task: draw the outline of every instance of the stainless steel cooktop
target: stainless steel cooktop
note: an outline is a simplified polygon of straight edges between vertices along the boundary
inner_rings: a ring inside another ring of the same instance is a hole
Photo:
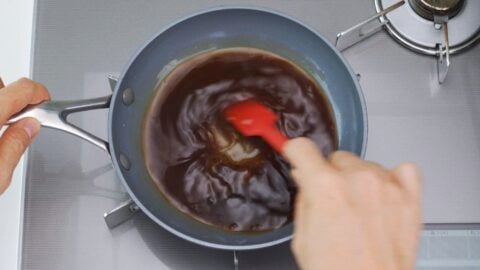
[[[480,107],[480,48],[478,44],[462,53],[450,56],[452,65],[443,84],[438,83],[434,57],[417,54],[401,46],[383,31],[344,51],[344,55],[360,78],[368,109],[369,133],[366,158],[391,167],[404,160],[416,161],[424,172],[424,221],[441,229],[461,228],[466,234],[453,233],[454,241],[445,246],[431,232],[425,232],[422,241],[419,269],[428,269],[450,258],[444,250],[453,247],[458,253],[456,259],[468,258],[471,263],[460,269],[479,269],[480,265],[480,233],[473,229],[479,229],[480,219]],[[112,168],[109,158],[97,148],[70,135],[51,130],[43,129],[30,151],[27,170],[22,253],[22,269],[234,269],[234,252],[209,249],[192,244],[173,236],[139,212],[130,220],[111,230],[105,225],[103,214],[128,199]],[[375,13],[374,0],[350,1],[346,0],[308,1],[269,0],[253,1],[176,0],[166,1],[89,0],[77,1],[42,0],[36,2],[33,66],[33,78],[47,85],[55,99],[76,99],[102,96],[110,91],[107,75],[118,75],[133,53],[154,34],[174,21],[193,12],[227,4],[258,6],[276,10],[303,21],[333,42],[337,33],[348,28]],[[272,248],[236,253],[240,269],[296,269],[295,264],[287,243]],[[91,132],[106,137],[107,110],[72,115],[72,120]],[[428,260],[438,260],[432,264]]]

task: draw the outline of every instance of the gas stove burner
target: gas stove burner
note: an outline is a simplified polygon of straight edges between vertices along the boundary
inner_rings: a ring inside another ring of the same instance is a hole
[[[434,16],[446,16],[450,19],[459,13],[464,4],[465,0],[409,0],[409,4],[416,13],[422,17],[428,20],[434,21]]]
[[[377,13],[344,31],[338,33],[335,46],[341,50],[346,49],[378,31],[384,26],[392,37],[404,46],[419,53],[436,56],[437,60],[438,83],[444,83],[450,64],[450,54],[457,53],[473,44],[480,39],[480,1],[476,0],[408,0],[409,5],[404,5],[406,0],[374,0]],[[376,26],[368,28],[366,27],[376,22]]]
[[[381,24],[385,26],[392,37],[406,47],[417,52],[430,55],[437,56],[437,64],[438,82],[443,83],[447,74],[450,64],[450,54],[457,53],[473,44],[480,39],[480,1],[476,0],[409,0],[407,5],[395,12],[386,13],[379,17]],[[375,6],[378,13],[382,13],[384,5],[387,6],[395,4],[395,0],[375,0]]]
[[[441,50],[437,44],[445,44],[445,37],[442,24],[448,22],[448,29],[449,53],[453,54],[457,53],[470,46],[480,39],[480,1],[476,0],[409,0],[407,4],[390,13],[384,15],[379,18],[393,38],[406,47],[417,52],[424,54],[438,56]],[[381,12],[384,8],[396,3],[399,0],[375,0],[375,7],[377,12]]]

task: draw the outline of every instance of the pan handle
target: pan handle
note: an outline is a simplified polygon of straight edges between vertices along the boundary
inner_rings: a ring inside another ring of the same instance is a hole
[[[7,121],[6,125],[10,125],[19,120],[26,117],[31,117],[35,118],[40,122],[42,126],[59,130],[75,135],[95,145],[109,154],[109,144],[102,139],[74,125],[67,121],[68,115],[73,113],[98,109],[110,108],[111,95],[98,98],[70,101],[51,101],[42,103],[38,105],[28,107],[19,113],[13,116]]]

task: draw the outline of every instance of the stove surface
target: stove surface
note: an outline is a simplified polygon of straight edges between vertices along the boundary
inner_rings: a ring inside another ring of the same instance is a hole
[[[429,223],[480,223],[480,80],[480,48],[479,44],[461,54],[452,56],[450,70],[444,83],[438,85],[434,58],[414,53],[398,44],[384,31],[344,51],[344,55],[360,78],[368,109],[369,133],[366,158],[390,167],[406,160],[417,162],[424,173],[424,222]],[[116,177],[108,156],[95,147],[70,135],[44,128],[30,151],[26,179],[26,195],[24,219],[22,269],[233,269],[233,252],[203,248],[180,239],[165,231],[141,213],[110,231],[104,223],[103,213],[112,209],[128,198]],[[376,12],[372,0],[355,1],[356,5],[347,0],[311,1],[266,0],[256,1],[173,0],[169,1],[86,0],[74,1],[45,0],[36,2],[36,9],[33,64],[33,78],[47,85],[55,99],[76,99],[102,96],[110,92],[107,75],[118,75],[133,53],[157,32],[178,19],[191,13],[224,4],[255,5],[279,11],[302,21],[319,32],[333,43],[337,34]],[[237,252],[240,269],[295,269],[296,266],[287,244],[255,251]],[[91,132],[106,137],[107,117],[105,110],[72,115],[71,120]],[[476,246],[476,253],[469,254],[480,260],[480,241],[469,243]],[[422,243],[421,256],[433,256]]]

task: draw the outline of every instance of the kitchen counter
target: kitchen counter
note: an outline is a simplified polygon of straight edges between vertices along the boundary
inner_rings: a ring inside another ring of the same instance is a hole
[[[2,41],[0,44],[0,75],[6,85],[20,77],[30,75],[30,70],[32,26],[34,4],[34,0],[0,0],[0,37]],[[23,157],[13,176],[12,183],[7,191],[0,196],[0,269],[18,269],[21,230],[23,207],[24,167],[25,163]]]
[[[355,71],[361,75],[360,81],[366,98],[369,112],[369,141],[366,158],[390,166],[411,158],[422,166],[425,176],[425,222],[440,223],[423,232],[419,252],[418,269],[427,270],[450,266],[459,269],[480,269],[480,243],[478,201],[479,150],[477,143],[479,85],[473,75],[478,68],[478,46],[452,59],[453,65],[444,85],[437,85],[434,70],[434,59],[416,54],[402,47],[383,32],[343,52]],[[202,248],[172,236],[141,213],[113,230],[107,228],[102,218],[104,212],[112,209],[127,198],[111,166],[110,159],[94,147],[70,135],[51,130],[43,130],[30,152],[25,184],[22,167],[17,171],[13,186],[0,199],[0,269],[15,269],[21,259],[23,269],[229,269],[233,261],[233,253]],[[95,97],[109,92],[107,74],[118,75],[132,53],[158,29],[187,14],[228,2],[210,0],[192,1],[72,1],[46,0],[37,2],[34,51],[32,76],[48,85],[55,99],[73,99]],[[358,6],[349,1],[309,1],[265,0],[254,2],[243,0],[236,4],[256,4],[278,10],[298,18],[317,29],[332,42],[338,31],[343,30],[373,13],[373,0],[358,1]],[[14,25],[15,32],[5,28],[0,29],[1,38],[10,42],[0,44],[0,73],[7,83],[22,75],[29,75],[33,1],[24,0],[6,4],[8,0],[0,0],[0,25]],[[268,249],[237,253],[241,269],[296,269],[287,243]],[[72,115],[72,120],[93,133],[105,136],[106,111]],[[463,138],[454,144],[442,144],[452,138]],[[332,20],[328,17],[347,13],[341,20]],[[6,73],[17,69],[15,65],[21,65],[16,73]],[[459,223],[448,227],[444,223]],[[23,247],[18,246],[23,235]]]

